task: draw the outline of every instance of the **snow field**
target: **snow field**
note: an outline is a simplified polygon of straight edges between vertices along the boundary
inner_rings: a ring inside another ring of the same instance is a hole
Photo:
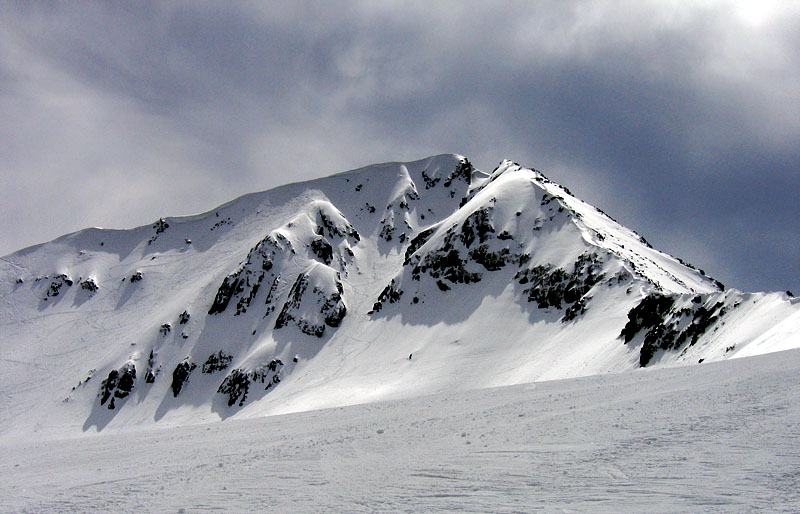
[[[147,512],[261,511],[282,512],[686,512],[800,511],[798,480],[800,465],[800,349],[688,367],[640,370],[466,392],[449,392],[412,399],[375,403],[248,420],[234,420],[165,429],[158,427],[66,439],[34,440],[6,437],[0,441],[0,495],[6,512],[107,512],[113,510]]]

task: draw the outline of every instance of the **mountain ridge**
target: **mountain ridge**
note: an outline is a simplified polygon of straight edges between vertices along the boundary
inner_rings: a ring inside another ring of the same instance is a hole
[[[64,430],[127,429],[142,423],[183,424],[235,417],[248,417],[420,395],[443,390],[477,388],[726,358],[800,346],[800,305],[782,293],[744,293],[728,288],[685,263],[652,248],[644,239],[533,169],[505,160],[490,174],[475,169],[464,156],[445,154],[405,163],[382,163],[244,196],[197,216],[160,218],[152,224],[127,230],[86,229],[11,254],[0,261],[0,322],[7,337],[1,366],[5,391],[0,417],[11,433],[46,426],[45,418],[55,419]]]

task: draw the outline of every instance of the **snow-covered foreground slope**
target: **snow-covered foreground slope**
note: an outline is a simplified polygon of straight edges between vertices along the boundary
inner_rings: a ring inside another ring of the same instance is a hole
[[[49,441],[3,440],[0,444],[0,494],[5,512],[106,512],[115,511],[202,512],[216,510],[231,512],[688,512],[797,512],[800,508],[800,423],[800,349],[688,367],[652,369],[465,392],[449,392],[411,399],[245,420],[235,420],[167,429],[154,426],[141,430]]]
[[[245,418],[626,370],[713,361],[800,347],[800,303],[782,293],[747,293],[725,288],[702,272],[650,247],[646,241],[538,172],[505,160],[491,174],[475,170],[463,156],[441,155],[413,162],[382,164],[245,196],[199,216],[157,219],[152,225],[129,230],[87,229],[4,257],[0,268],[0,437],[33,437],[129,430],[150,424],[176,426],[232,418]]]

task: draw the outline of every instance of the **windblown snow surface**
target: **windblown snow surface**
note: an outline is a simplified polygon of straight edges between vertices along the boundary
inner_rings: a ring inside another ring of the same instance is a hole
[[[752,512],[799,512],[800,504],[800,349],[754,357],[686,367],[634,371],[463,392],[450,392],[411,399],[166,429],[150,426],[145,429],[50,441],[2,440],[0,495],[5,512],[208,512]]]
[[[490,173],[479,172],[461,155],[441,155],[413,162],[381,164],[245,196],[198,216],[156,219],[151,225],[128,230],[87,229],[1,258],[0,265],[0,443],[5,447],[3,496],[12,510],[204,509],[343,510],[528,510],[534,508],[688,507],[733,509],[795,505],[789,492],[798,482],[788,469],[796,466],[796,388],[792,380],[800,344],[800,302],[786,293],[745,293],[725,286],[688,264],[651,247],[646,240],[535,171],[506,160]],[[744,476],[759,477],[747,487]]]

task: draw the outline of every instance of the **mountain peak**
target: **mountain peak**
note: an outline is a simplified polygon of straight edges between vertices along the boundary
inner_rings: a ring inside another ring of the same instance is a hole
[[[0,371],[12,384],[0,410],[1,426],[22,431],[50,419],[77,430],[119,429],[145,421],[179,423],[270,414],[425,394],[446,389],[478,388],[652,366],[722,359],[744,352],[762,353],[798,340],[798,308],[783,295],[729,292],[704,274],[651,247],[645,240],[537,171],[505,159],[491,174],[475,169],[465,156],[445,154],[410,162],[384,163],[242,197],[196,217],[157,219],[153,224],[129,230],[86,230],[7,256],[0,264],[0,329],[8,341]],[[60,410],[43,407],[60,401]]]

